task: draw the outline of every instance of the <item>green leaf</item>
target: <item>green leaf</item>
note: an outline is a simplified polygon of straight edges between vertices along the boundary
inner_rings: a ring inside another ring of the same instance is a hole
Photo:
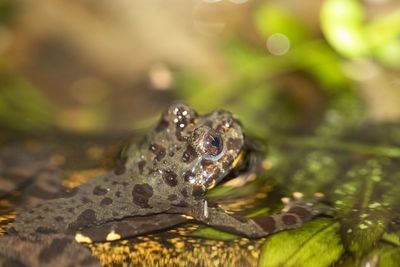
[[[389,242],[398,246],[400,246],[400,237],[398,233],[389,232],[385,232],[382,236],[382,240]]]
[[[202,227],[195,231],[190,234],[194,236],[200,237],[217,240],[221,240],[228,241],[240,238],[239,236],[232,234],[228,232],[222,231],[214,228],[208,227]]]
[[[339,224],[330,220],[324,219],[317,219],[306,224],[302,227],[294,230],[284,231],[273,235],[266,240],[262,248],[259,265],[263,267],[272,266],[328,266],[334,263],[340,258],[344,251],[344,247],[341,243],[340,237],[338,234]]]

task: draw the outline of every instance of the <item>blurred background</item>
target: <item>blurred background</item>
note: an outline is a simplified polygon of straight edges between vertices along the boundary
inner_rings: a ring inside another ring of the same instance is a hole
[[[291,130],[331,135],[365,121],[394,122],[400,118],[400,3],[396,0],[325,0],[305,1],[283,0],[278,1],[254,0],[154,0],[145,1],[119,0],[114,1],[92,0],[71,1],[53,0],[0,0],[0,128],[14,131],[32,132],[53,129],[83,133],[100,133],[147,127],[169,103],[177,99],[186,101],[202,112],[218,108],[227,108],[237,115],[253,134],[262,136],[271,131]]]
[[[130,262],[141,264],[149,260],[171,266],[170,258],[181,264],[191,259],[194,266],[220,266],[220,260],[228,259],[232,266],[337,266],[398,266],[400,259],[400,126],[400,2],[396,0],[319,0],[307,1],[285,0],[89,0],[72,1],[60,0],[0,0],[0,144],[27,139],[27,147],[31,149],[30,136],[44,146],[53,142],[58,145],[49,161],[63,168],[63,186],[73,187],[113,167],[125,136],[143,136],[131,132],[138,129],[147,130],[171,102],[179,100],[187,102],[201,113],[220,108],[226,108],[242,121],[248,135],[257,137],[269,147],[263,162],[264,172],[246,186],[215,188],[211,195],[231,204],[248,217],[272,213],[281,209],[281,198],[297,191],[309,196],[316,192],[323,192],[338,215],[337,220],[317,219],[297,230],[281,232],[265,240],[237,239],[214,231],[197,233],[201,254],[177,232],[156,235],[167,243],[172,258],[135,247],[150,243],[139,238],[129,240],[131,249]],[[0,202],[0,232],[15,216],[13,203]],[[25,152],[17,146],[9,156],[6,151],[0,157],[10,158],[4,169],[23,163]],[[92,250],[104,262],[118,259],[100,245]],[[186,254],[171,245],[175,237],[184,242]],[[118,253],[128,243],[112,243]],[[225,246],[211,242],[215,237],[223,238]],[[197,260],[208,260],[214,264],[198,264]]]

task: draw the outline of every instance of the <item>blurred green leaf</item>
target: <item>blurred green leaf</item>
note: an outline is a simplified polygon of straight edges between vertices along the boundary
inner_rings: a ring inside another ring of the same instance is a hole
[[[8,0],[0,0],[0,22],[6,22],[11,18],[15,11],[16,7],[16,2],[18,1]]]
[[[306,196],[318,191],[324,192],[330,200],[334,201],[335,210],[340,221],[340,232],[343,244],[352,256],[354,265],[359,265],[370,250],[374,248],[381,238],[396,245],[399,241],[397,234],[385,231],[394,217],[399,216],[400,191],[398,187],[394,186],[400,178],[400,171],[399,167],[400,151],[397,145],[399,141],[397,133],[398,126],[393,125],[385,130],[379,125],[367,125],[368,133],[362,128],[350,134],[351,138],[343,136],[337,140],[330,140],[314,138],[271,136],[270,147],[270,155],[274,160],[274,165],[270,172],[270,176],[277,180],[279,184],[289,184],[292,191],[302,191]]]
[[[310,34],[303,22],[294,15],[294,13],[289,10],[282,5],[272,4],[264,4],[256,9],[254,16],[256,26],[260,33],[264,38],[268,38],[271,34],[278,33],[283,34],[289,38],[291,46],[295,46],[310,39]]]
[[[359,0],[328,0],[325,1],[321,10],[321,27],[327,39],[333,47],[345,56],[352,57],[360,57],[368,55],[369,53],[368,43],[365,42],[366,38],[363,29],[363,25],[362,25],[364,17],[362,5]]]
[[[52,123],[55,113],[55,109],[45,98],[39,91],[26,81],[12,73],[3,63],[0,67],[0,79],[2,83],[0,86],[0,126],[7,128],[22,130],[29,130],[49,127]]]
[[[384,16],[381,16],[375,19],[365,26],[366,37],[369,44],[372,52],[377,59],[387,66],[396,68],[400,67],[400,42],[399,38],[400,32],[400,10],[398,9],[392,11]]]
[[[199,237],[208,238],[208,239],[223,240],[228,241],[240,238],[239,236],[226,232],[214,228],[208,227],[204,227],[200,228],[191,233],[191,235]]]
[[[398,233],[392,232],[385,232],[382,236],[382,240],[389,242],[398,246],[400,246],[400,237]]]

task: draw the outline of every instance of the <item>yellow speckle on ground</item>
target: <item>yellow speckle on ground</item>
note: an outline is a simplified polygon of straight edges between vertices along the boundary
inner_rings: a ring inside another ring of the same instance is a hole
[[[299,192],[294,192],[293,195],[294,198],[297,199],[302,199],[304,197],[303,193]]]
[[[266,170],[267,170],[271,169],[272,165],[270,161],[268,160],[264,160],[262,163],[262,167]]]
[[[70,188],[76,187],[77,186],[95,177],[106,173],[106,170],[105,170],[101,168],[96,168],[98,169],[94,169],[75,171],[70,173],[69,176],[67,173],[67,179],[63,181],[63,186]]]
[[[106,240],[109,241],[113,241],[121,239],[121,235],[117,234],[115,231],[111,231],[106,237]]]
[[[224,266],[257,266],[260,249],[264,240],[251,240],[244,238],[240,239],[240,242],[230,241],[213,240],[201,238],[196,238],[178,235],[165,232],[148,238],[148,240],[136,238],[132,239],[127,242],[118,241],[99,244],[97,243],[89,245],[94,255],[98,257],[103,265],[108,266],[116,265],[121,266],[142,266],[145,262],[145,266],[219,266],[223,263]]]
[[[92,243],[92,241],[89,237],[85,236],[80,233],[77,233],[75,236],[75,240],[79,243],[88,243],[88,244]]]

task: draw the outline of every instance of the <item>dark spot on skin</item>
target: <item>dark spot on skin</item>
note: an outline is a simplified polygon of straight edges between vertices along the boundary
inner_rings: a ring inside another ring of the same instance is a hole
[[[113,181],[112,184],[113,185],[115,185],[120,184],[116,181]]]
[[[57,222],[61,222],[65,220],[64,219],[62,216],[58,216],[53,219]]]
[[[289,226],[293,225],[297,223],[297,218],[293,215],[289,214],[287,214],[282,216],[282,220],[284,223],[285,224]]]
[[[232,215],[235,219],[242,223],[247,223],[248,219],[246,218],[245,217]],[[209,208],[211,206],[209,204],[211,203],[208,203]]]
[[[182,160],[185,163],[191,163],[198,155],[193,146],[189,145],[186,148],[185,152],[183,153]]]
[[[151,208],[148,203],[149,199],[153,196],[153,188],[148,184],[139,184],[135,185],[132,191],[133,202],[140,207],[145,208]]]
[[[287,212],[292,213],[293,213],[297,215],[301,218],[303,219],[307,218],[311,215],[309,211],[305,208],[301,207],[294,207],[292,208]]]
[[[198,185],[194,185],[193,188],[192,195],[197,199],[204,197],[205,193],[205,191],[202,186]]]
[[[35,218],[38,220],[43,220],[44,218],[44,217],[40,215]]]
[[[230,138],[227,143],[227,146],[228,150],[239,150],[242,146],[243,142],[242,139],[238,138]]]
[[[125,187],[129,185],[129,183],[127,182],[122,182],[122,185]]]
[[[166,153],[166,149],[162,146],[154,143],[149,146],[149,150],[153,152],[156,156],[155,159],[158,161],[160,161],[165,157]]]
[[[100,204],[102,207],[107,206],[113,203],[113,200],[110,198],[107,197],[103,199],[102,200],[100,203]]]
[[[58,232],[54,229],[45,227],[38,227],[37,229],[36,227],[36,232],[42,234],[54,234]]]
[[[157,125],[155,129],[157,131],[155,132],[160,132],[166,129],[169,125],[169,124],[165,119],[161,119]]]
[[[143,159],[142,161],[139,161],[138,164],[138,169],[140,174],[143,174],[143,171],[146,163]]]
[[[67,210],[69,213],[73,213],[75,209],[71,207],[72,208],[68,208]]]
[[[97,221],[95,213],[95,211],[91,209],[87,209],[81,213],[78,217],[75,222],[71,223],[68,227],[73,230],[77,230],[83,227],[93,224]]]
[[[80,188],[76,187],[75,188],[63,190],[60,194],[60,197],[63,198],[70,198],[74,196],[78,193],[79,189]]]
[[[93,194],[96,195],[101,196],[107,194],[108,190],[103,188],[99,186],[96,186],[93,190]]]
[[[127,157],[122,157],[117,159],[115,164],[114,173],[117,175],[123,175],[121,174],[125,173],[126,169],[125,164],[127,160]]]
[[[119,191],[118,190],[115,194],[116,197],[121,197],[121,192]]]
[[[163,173],[163,179],[166,184],[172,187],[175,187],[178,183],[177,178],[177,174],[173,172],[170,170],[165,170]]]
[[[94,202],[88,198],[84,196],[84,197],[81,198],[82,203],[86,204]]]
[[[175,204],[175,206],[182,207],[189,207],[189,205],[186,201],[182,200],[177,204]]]
[[[53,240],[52,241],[49,246],[45,248],[40,252],[39,257],[39,261],[42,262],[47,263],[63,253],[65,248],[67,247],[67,245],[71,243],[71,240],[70,240],[66,238],[57,238]]]
[[[276,229],[275,221],[272,217],[268,216],[263,216],[265,217],[257,217],[252,220],[258,225],[265,231],[268,233],[271,233],[275,231]]]
[[[181,192],[182,196],[187,197],[188,197],[187,187],[186,189],[186,187],[182,189]]]
[[[177,195],[173,194],[171,194],[168,196],[168,200],[170,201],[174,201],[177,200]]]

